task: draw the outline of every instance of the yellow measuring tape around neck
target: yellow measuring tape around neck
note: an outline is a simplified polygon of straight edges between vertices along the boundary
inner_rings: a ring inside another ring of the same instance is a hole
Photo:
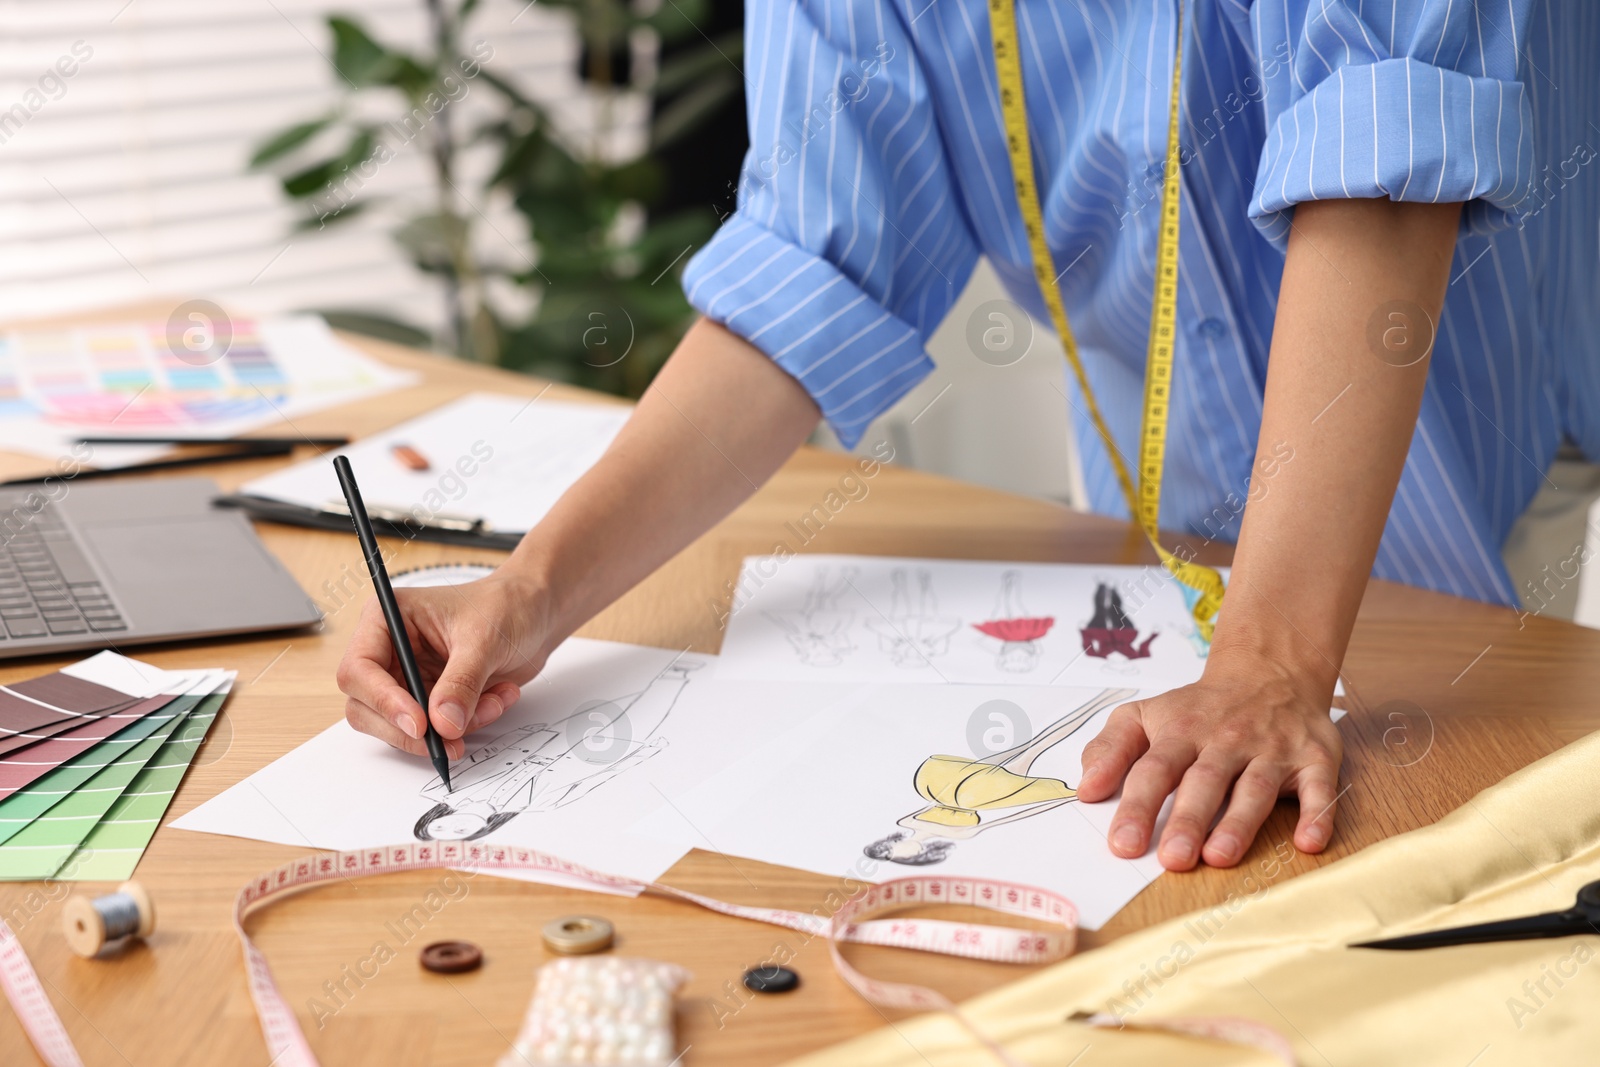
[[[1026,227],[1035,275],[1093,424],[1105,446],[1130,510],[1168,571],[1197,595],[1190,609],[1199,635],[1209,644],[1222,601],[1225,583],[1215,569],[1180,559],[1160,544],[1158,522],[1171,390],[1176,312],[1180,200],[1179,179],[1179,100],[1183,34],[1180,2],[1169,106],[1169,117],[1155,278],[1147,356],[1137,492],[1123,458],[1094,397],[1065,312],[1053,258],[1046,241],[1029,140],[1013,0],[987,0],[1007,144],[1021,213]]]

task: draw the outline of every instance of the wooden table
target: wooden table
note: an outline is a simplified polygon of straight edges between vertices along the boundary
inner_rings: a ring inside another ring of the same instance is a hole
[[[681,1001],[677,1030],[689,1064],[765,1064],[839,1041],[887,1021],[833,976],[826,945],[774,927],[722,917],[661,899],[622,900],[477,876],[406,945],[387,926],[420,902],[441,876],[417,873],[321,889],[280,903],[252,921],[252,929],[323,1062],[458,1065],[493,1064],[519,1025],[539,963],[538,926],[552,915],[597,911],[616,921],[621,952],[682,963],[696,974]],[[1327,855],[1295,858],[1277,878],[1286,878],[1437,818],[1501,777],[1588,731],[1600,721],[1600,632],[1376,581],[1369,588],[1345,668],[1351,713],[1341,725],[1347,748],[1339,830]],[[235,891],[251,877],[306,850],[162,829],[137,871],[158,902],[161,925],[153,938],[110,959],[85,962],[69,954],[59,932],[60,903],[74,890],[97,895],[109,886],[38,883],[0,885],[0,912],[17,932],[89,1065],[245,1065],[267,1063],[230,920]],[[135,654],[167,669],[222,665],[239,670],[238,684],[168,814],[179,815],[284,754],[343,715],[333,671],[368,585],[353,536],[262,524],[259,533],[329,614],[322,632],[150,647]],[[807,547],[808,551],[963,558],[1122,563],[1154,561],[1138,534],[1123,524],[909,470],[887,467]],[[583,635],[714,653],[720,645],[716,606],[725,605],[742,556],[770,552],[784,525],[808,512],[848,470],[848,458],[808,448],[728,519],[586,627]],[[422,372],[423,383],[361,404],[295,419],[304,434],[368,434],[475,389],[532,395],[546,386],[538,381],[350,337],[375,356]],[[1092,945],[1245,891],[1256,865],[1290,838],[1296,809],[1281,804],[1240,868],[1162,876],[1087,943]],[[733,901],[811,910],[825,906],[830,879],[737,858],[695,851],[668,872],[668,883]],[[925,981],[960,999],[1020,976],[1022,968],[851,946],[847,956],[876,976]],[[422,973],[413,960],[421,942],[459,936],[486,946],[490,962],[481,971],[445,980]],[[742,971],[773,956],[781,943],[791,950],[804,985],[792,995],[754,999],[737,985]],[[501,553],[411,543],[397,546],[396,569],[463,558],[496,561]],[[0,1063],[33,1063],[15,1017],[0,1009]],[[268,460],[208,469],[230,488],[283,462]],[[398,956],[359,985],[347,976],[385,940]],[[0,667],[0,684],[59,667],[70,657]],[[340,1009],[318,1030],[310,999]],[[14,456],[0,470],[11,475],[41,464]],[[1226,549],[1213,547],[1207,562],[1226,562]],[[351,991],[330,1000],[327,982]],[[556,385],[552,398],[584,395]]]

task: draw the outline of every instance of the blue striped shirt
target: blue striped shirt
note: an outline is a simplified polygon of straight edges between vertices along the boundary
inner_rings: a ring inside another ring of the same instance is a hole
[[[1600,134],[1600,4],[1587,0],[1187,0],[1181,122],[1183,211],[1175,382],[1161,520],[1166,528],[1232,540],[1249,490],[1277,295],[1293,205],[1316,198],[1362,198],[1467,203],[1422,409],[1374,569],[1375,575],[1490,602],[1516,602],[1499,549],[1564,437],[1600,458],[1600,363],[1589,351],[1600,337],[1600,180],[1592,163]],[[693,305],[764,351],[804,386],[847,445],[933,368],[924,347],[983,254],[1018,302],[1045,323],[1007,160],[984,0],[773,0],[748,5],[746,69],[752,147],[741,176],[738,210],[688,266],[684,286]],[[1177,5],[1149,0],[1017,0],[1023,75],[1046,228],[1065,302],[1093,385],[1124,456],[1136,455]],[[1075,420],[1092,507],[1109,515],[1127,514],[1102,444],[1082,418]]]

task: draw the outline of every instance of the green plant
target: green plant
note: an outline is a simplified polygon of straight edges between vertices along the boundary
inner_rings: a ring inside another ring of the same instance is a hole
[[[366,184],[391,157],[415,147],[432,163],[433,204],[408,214],[393,235],[417,267],[441,280],[449,312],[447,346],[459,354],[635,397],[641,393],[693,317],[676,279],[688,249],[705,241],[716,224],[709,207],[656,218],[649,211],[670,178],[650,152],[695,129],[739,88],[737,35],[678,51],[648,85],[627,84],[620,76],[630,44],[641,32],[666,42],[692,39],[706,0],[666,0],[654,14],[640,14],[621,0],[545,0],[544,6],[569,10],[583,45],[581,80],[596,104],[597,128],[589,146],[570,143],[544,105],[520,92],[512,79],[488,67],[494,51],[484,40],[463,47],[478,0],[425,0],[431,32],[426,53],[411,53],[381,43],[352,17],[330,15],[331,61],[343,88],[339,104],[328,113],[282,130],[259,145],[249,165],[275,171],[286,194],[309,209],[302,228],[318,228],[356,216],[376,203]],[[646,93],[652,104],[647,153],[630,159],[610,159],[595,147],[611,144],[624,94]],[[526,223],[527,237],[499,231],[491,242],[474,239],[486,222],[478,206],[487,193],[505,194]],[[535,291],[535,310],[522,321],[509,321],[489,303],[489,282],[496,278]],[[495,166],[481,189],[463,190],[458,172],[460,152],[466,144],[492,145]],[[489,118],[463,134],[452,108],[471,92],[492,95]],[[395,117],[385,122],[367,118],[384,107]],[[510,254],[487,255],[481,248],[504,249],[512,242]]]

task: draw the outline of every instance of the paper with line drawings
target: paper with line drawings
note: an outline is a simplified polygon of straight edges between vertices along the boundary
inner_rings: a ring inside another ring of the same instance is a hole
[[[482,519],[490,531],[519,533],[529,530],[606,449],[633,409],[621,405],[577,404],[547,399],[479,393],[465,396],[413,420],[372,435],[341,451],[349,457],[369,510]],[[242,491],[320,510],[343,499],[330,463],[318,457],[246,484]],[[427,459],[428,469],[414,470],[397,460],[391,450],[402,443]]]
[[[943,560],[809,554],[745,559],[717,667],[721,678],[750,680],[1051,685],[1122,685],[1170,687],[1199,679],[1209,648],[1189,616],[1188,591],[1161,567]]]
[[[609,873],[654,881],[686,852],[689,845],[628,833],[627,826],[829,703],[837,690],[720,685],[708,677],[708,655],[573,638],[556,650],[546,668],[502,718],[467,738],[467,756],[453,764],[451,788],[445,789],[426,759],[399,751],[341,722],[172,823],[176,828],[274,841],[305,847],[352,850],[404,841],[473,841],[530,847]]]
[[[698,785],[641,821],[637,830],[696,843],[707,839],[729,854],[866,883],[919,875],[982,876],[1060,891],[1079,907],[1085,927],[1099,927],[1163,871],[1153,851],[1131,861],[1113,855],[1105,843],[1116,801],[1086,804],[1077,799],[1082,752],[1117,706],[1152,692],[1125,687],[1053,687],[892,684],[864,687],[798,731]],[[764,789],[773,798],[767,803],[737,803],[736,797],[761,795]]]

